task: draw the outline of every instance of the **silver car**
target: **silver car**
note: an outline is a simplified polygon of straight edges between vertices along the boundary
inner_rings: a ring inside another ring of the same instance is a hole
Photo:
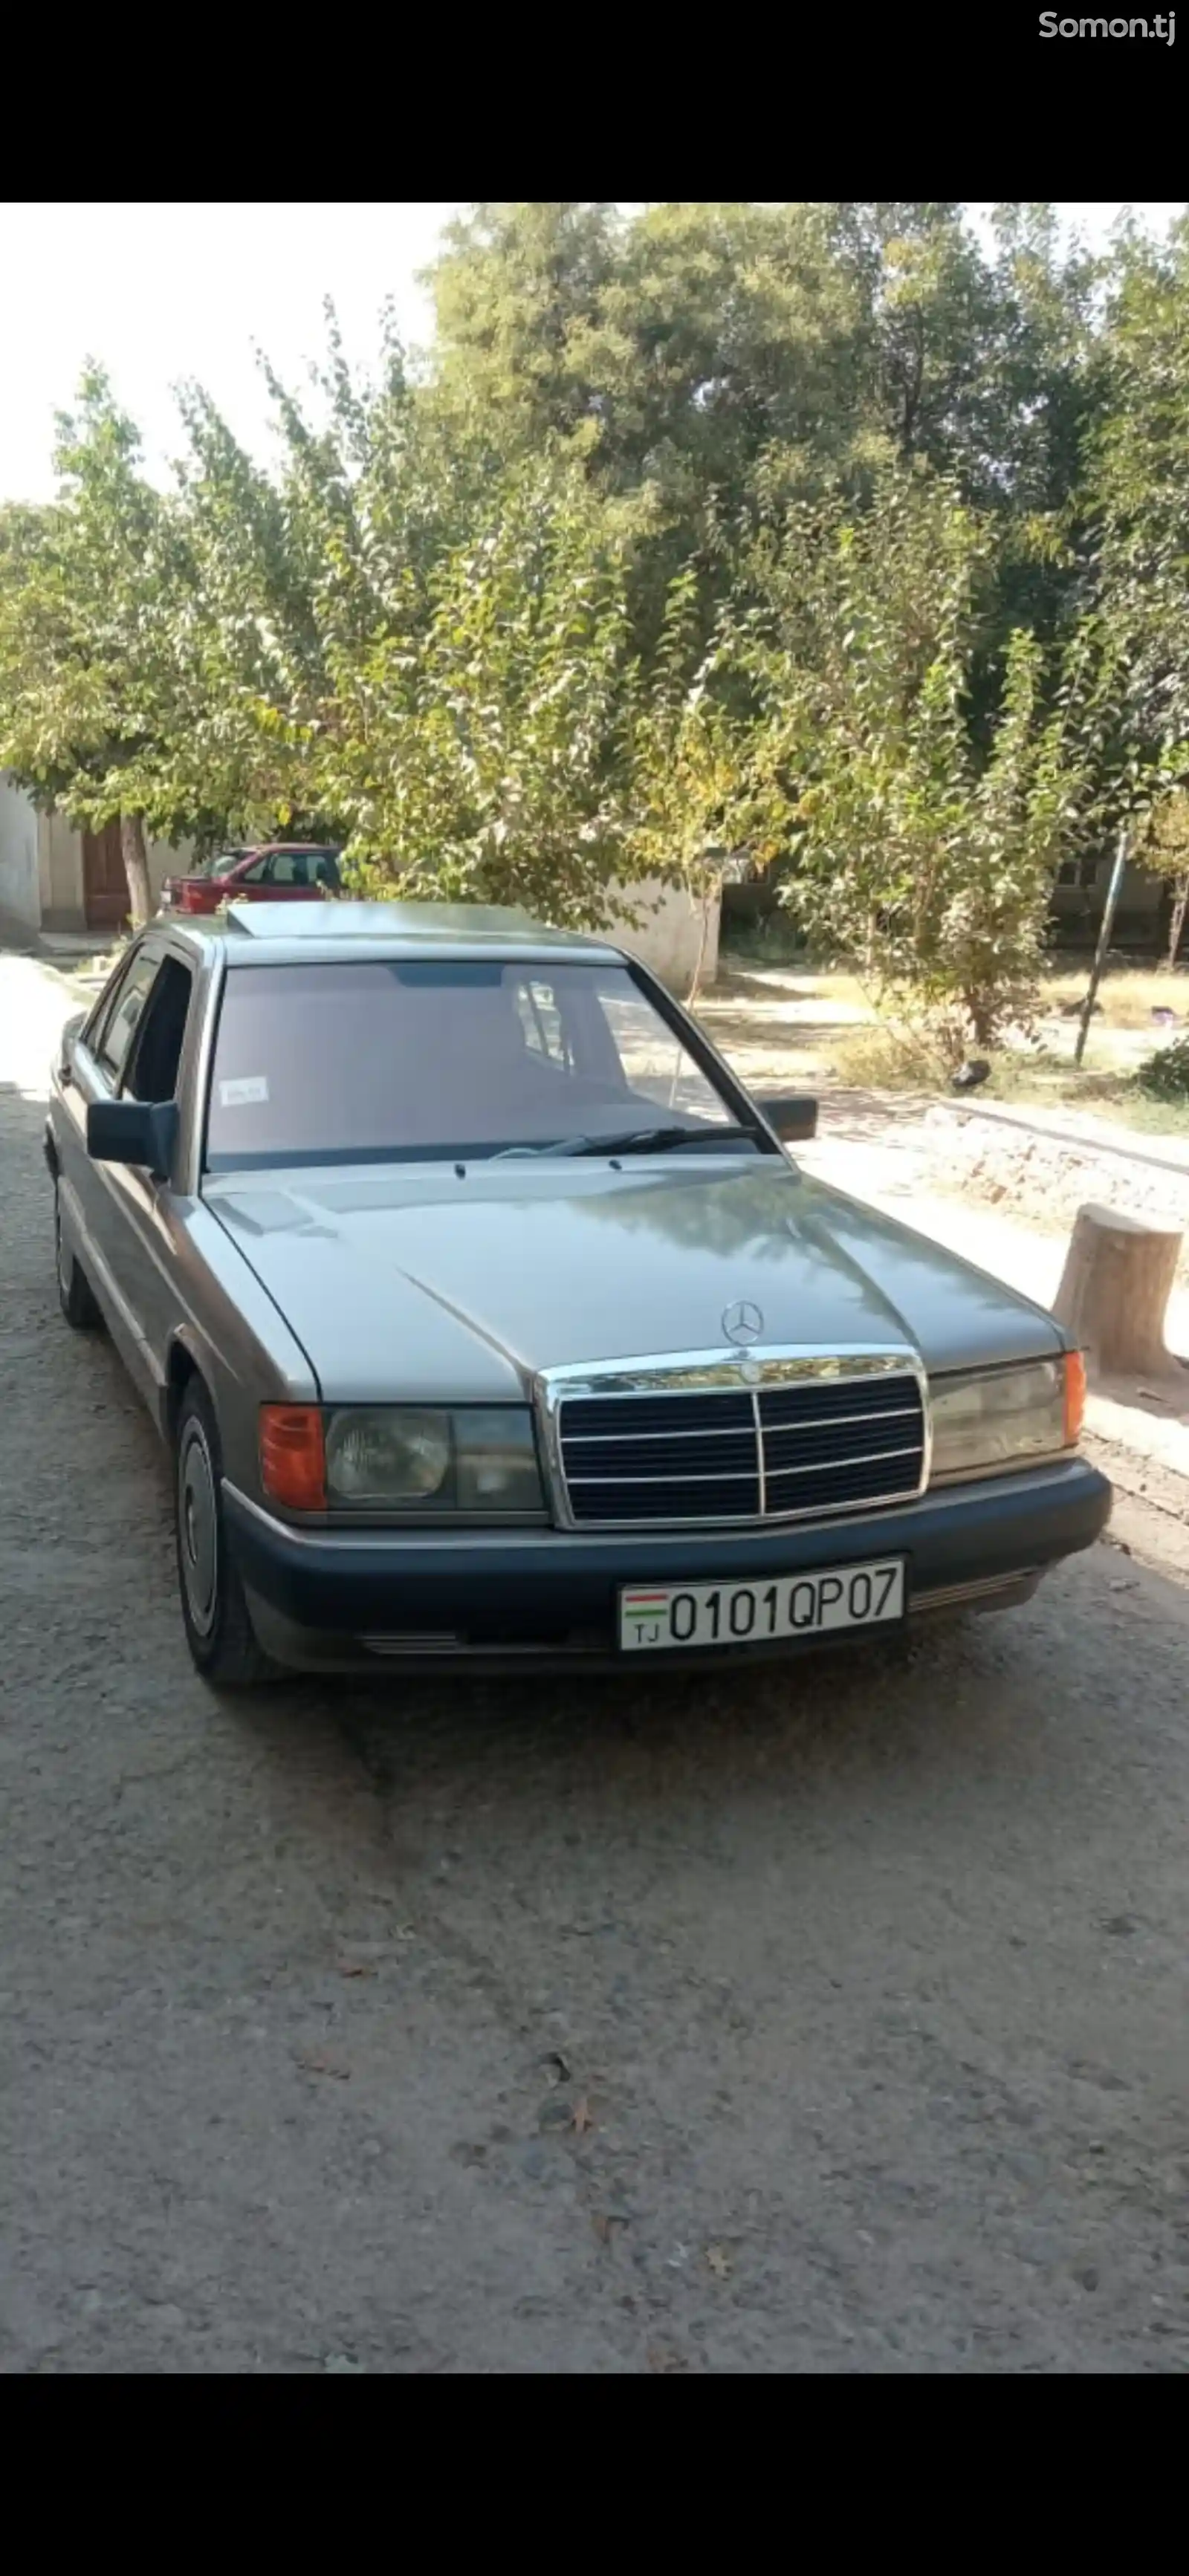
[[[381,1670],[386,1664],[562,1665],[759,1657],[858,1631],[885,1634],[922,1611],[1013,1602],[1106,1524],[1110,1486],[1077,1452],[1083,1366],[1051,1315],[930,1242],[800,1172],[785,1147],[814,1131],[815,1103],[753,1100],[655,978],[610,943],[545,930],[511,912],[347,903],[232,908],[224,924],[159,920],[132,944],[90,1012],[65,1031],[46,1127],[61,1304],[71,1325],[105,1322],[173,1455],[180,1602],[193,1661],[215,1685],[242,1685],[286,1667]]]

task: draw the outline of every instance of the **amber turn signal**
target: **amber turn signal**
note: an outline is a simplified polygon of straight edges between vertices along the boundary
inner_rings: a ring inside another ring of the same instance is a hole
[[[259,1417],[259,1453],[263,1488],[273,1498],[294,1510],[321,1510],[326,1508],[325,1444],[321,1410],[314,1406],[270,1404],[261,1406]]]
[[[1065,1354],[1065,1390],[1064,1433],[1066,1445],[1076,1444],[1082,1427],[1086,1395],[1086,1368],[1083,1354],[1079,1351],[1072,1351]]]

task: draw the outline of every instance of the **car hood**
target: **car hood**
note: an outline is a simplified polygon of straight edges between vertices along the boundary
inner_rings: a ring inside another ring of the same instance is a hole
[[[611,1169],[604,1162],[470,1164],[463,1178],[441,1166],[336,1167],[209,1178],[203,1193],[304,1347],[326,1399],[344,1401],[397,1397],[489,1401],[525,1393],[535,1372],[554,1365],[727,1348],[724,1311],[741,1299],[761,1310],[761,1345],[807,1345],[842,1350],[857,1343],[918,1350],[931,1371],[1051,1354],[1062,1343],[1045,1312],[929,1240],[777,1160],[688,1159]]]

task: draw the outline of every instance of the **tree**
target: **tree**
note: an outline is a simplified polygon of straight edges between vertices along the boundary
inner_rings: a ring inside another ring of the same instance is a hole
[[[137,429],[117,405],[103,371],[91,365],[84,374],[76,412],[59,417],[58,498],[44,510],[9,513],[0,555],[0,760],[40,805],[59,805],[75,825],[98,830],[118,819],[134,921],[144,921],[151,908],[145,833],[173,841],[216,824],[220,806],[218,722],[205,697],[199,608],[184,531],[175,507],[143,475]]]
[[[790,811],[773,730],[757,724],[750,709],[731,700],[731,683],[745,668],[742,644],[729,609],[720,611],[710,646],[688,681],[692,637],[699,623],[697,570],[692,566],[673,580],[667,600],[660,649],[644,686],[637,667],[629,744],[631,825],[629,846],[634,870],[641,878],[681,884],[700,917],[699,945],[686,1001],[692,1005],[700,989],[713,910],[729,877],[769,865],[783,847]]]
[[[247,455],[205,391],[189,385],[181,397],[188,446],[178,469],[183,517],[201,599],[204,665],[209,704],[220,713],[220,755],[228,803],[240,829],[346,835],[355,806],[337,807],[344,747],[387,654],[394,726],[401,722],[400,655],[416,656],[429,641],[440,566],[476,536],[506,469],[499,455],[473,436],[465,414],[429,391],[414,394],[391,323],[387,321],[375,380],[357,379],[346,364],[333,307],[326,305],[328,358],[312,374],[320,415],[264,362],[280,464],[268,473]]]
[[[1105,390],[1102,418],[1088,456],[1087,505],[1096,538],[1088,556],[1097,604],[1112,633],[1114,657],[1125,691],[1123,716],[1130,736],[1153,758],[1166,761],[1189,736],[1189,487],[1184,466],[1189,450],[1189,221],[1182,220],[1163,249],[1132,233],[1121,243],[1100,359]]]
[[[1166,964],[1170,971],[1176,966],[1189,902],[1189,792],[1182,786],[1171,789],[1153,805],[1136,848],[1136,857],[1143,867],[1166,882],[1170,895],[1169,930]]]
[[[635,538],[630,602],[635,638],[646,658],[658,645],[670,582],[695,555],[703,558],[702,618],[687,679],[705,648],[720,590],[705,552],[708,508],[729,520],[743,503],[756,462],[776,443],[798,472],[846,451],[855,426],[854,343],[862,307],[853,280],[832,253],[821,208],[703,203],[653,205],[628,224],[603,204],[484,205],[448,235],[446,252],[431,275],[437,310],[436,393],[450,404],[456,431],[500,457],[531,454],[552,437],[578,456],[596,490],[626,505]]]
[[[898,466],[882,477],[872,509],[860,514],[838,494],[821,508],[797,511],[763,536],[752,557],[751,582],[765,605],[755,625],[753,664],[796,802],[797,864],[783,891],[811,932],[860,957],[876,988],[942,1011],[953,1047],[991,1043],[1002,1022],[1027,1004],[1038,970],[1049,891],[1074,811],[1071,789],[1075,734],[1067,693],[1045,714],[1041,647],[1022,629],[1008,639],[1003,683],[986,758],[978,760],[967,721],[980,575],[992,538],[944,479]]]
[[[447,394],[463,408],[473,405],[498,426],[497,443],[505,453],[577,430],[591,415],[589,380],[571,352],[574,333],[596,316],[602,289],[613,272],[621,223],[610,203],[568,201],[477,203],[470,216],[447,227],[444,249],[428,274],[436,308],[436,369]]]
[[[275,471],[255,464],[200,387],[182,394],[186,449],[166,492],[145,476],[136,433],[95,368],[62,431],[56,501],[0,516],[0,754],[36,794],[88,825],[121,815],[136,911],[148,902],[143,837],[330,831],[349,839],[348,872],[369,889],[522,901],[576,923],[605,920],[616,886],[644,874],[685,885],[705,924],[727,869],[791,857],[793,898],[816,933],[857,948],[877,982],[953,1011],[984,1042],[1035,976],[1050,869],[1075,824],[1095,838],[1189,775],[1187,236],[1160,253],[1132,237],[1116,253],[1099,328],[1094,263],[1065,250],[1050,206],[998,207],[988,250],[953,203],[659,203],[629,221],[604,203],[481,205],[452,231],[432,278],[440,327],[432,372],[412,381],[389,325],[373,380],[348,368],[332,310],[312,396],[266,372],[280,445]]]
[[[1132,852],[1177,883],[1185,867],[1182,840],[1183,783],[1189,769],[1189,506],[1184,469],[1189,439],[1189,223],[1182,220],[1163,249],[1128,230],[1115,257],[1098,369],[1102,391],[1100,414],[1088,445],[1083,509],[1087,532],[1079,578],[1081,631],[1091,639],[1095,677],[1090,697],[1098,825],[1124,833]],[[1174,956],[1185,908],[1174,890]]]
[[[923,459],[954,480],[964,500],[1005,519],[1015,540],[997,550],[992,574],[1005,606],[988,624],[983,649],[995,659],[1013,622],[1053,629],[1070,568],[1048,525],[1069,513],[1095,394],[1090,356],[1096,264],[1064,244],[1052,206],[1000,206],[989,254],[955,203],[655,203],[627,222],[603,204],[483,205],[453,230],[432,278],[437,306],[436,386],[472,436],[500,456],[529,452],[551,435],[571,443],[598,489],[636,502],[638,545],[632,599],[634,631],[646,656],[657,647],[669,582],[692,558],[703,558],[702,621],[689,674],[704,649],[723,590],[705,555],[707,509],[729,525],[779,488],[786,498],[812,498],[833,477],[861,500],[889,461]],[[996,662],[984,689],[993,698],[1000,674]]]
[[[312,758],[333,693],[328,657],[334,645],[366,642],[380,616],[364,490],[376,450],[379,407],[398,408],[405,390],[399,348],[387,342],[381,388],[355,385],[344,360],[333,307],[327,307],[328,361],[316,376],[327,418],[315,429],[303,404],[263,360],[280,452],[280,468],[271,475],[247,455],[203,388],[188,384],[179,395],[188,447],[178,465],[179,507],[202,610],[201,639],[206,703],[218,716],[217,755],[227,809],[239,829],[320,831],[329,820],[318,811]]]
[[[333,690],[314,767],[320,793],[349,827],[348,875],[366,893],[528,905],[561,922],[596,925],[608,918],[611,885],[623,858],[622,743],[629,656],[625,548],[575,466],[547,457],[504,470],[467,542],[450,547],[426,575],[424,597],[406,570],[384,593],[382,623],[362,646],[338,639],[327,648]]]

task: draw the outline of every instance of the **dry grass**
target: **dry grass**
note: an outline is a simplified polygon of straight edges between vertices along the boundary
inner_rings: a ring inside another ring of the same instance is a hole
[[[836,1048],[869,1016],[869,1006],[852,976],[780,969],[762,976],[733,958],[727,960],[716,984],[700,995],[695,1011],[710,1037],[753,1090],[824,1088],[836,1080]]]
[[[997,1057],[988,1096],[1023,1106],[1031,1104],[1049,1109],[1074,1109],[1121,1124],[1132,1130],[1154,1134],[1189,1135],[1189,1105],[1150,1099],[1139,1089],[1133,1074],[1090,1068],[1079,1071],[1066,1061],[1041,1053],[1032,1058],[1016,1056]]]
[[[942,1048],[927,1031],[884,1020],[844,1031],[830,1049],[830,1067],[833,1077],[847,1087],[921,1091],[944,1089],[951,1072]]]
[[[697,1006],[710,1034],[749,1085],[760,1090],[849,1088],[896,1094],[948,1093],[951,1072],[941,1048],[928,1033],[877,1015],[863,987],[851,973],[783,962],[757,975],[755,961],[726,954],[721,979]],[[1090,964],[1047,973],[1040,998],[1036,1042],[993,1050],[985,1098],[1056,1111],[1079,1109],[1143,1133],[1189,1135],[1189,1109],[1144,1098],[1133,1076],[1161,1032],[1151,1017],[1153,1009],[1172,1009],[1189,1027],[1189,964],[1172,974],[1157,968],[1112,967],[1100,984],[1100,1008],[1093,1018],[1086,1065],[1079,1073],[1071,1063],[1076,1024],[1061,1011],[1085,996]]]
[[[1107,969],[1098,991],[1099,1012],[1095,1014],[1095,1024],[1118,1030],[1145,1030],[1152,1026],[1152,1009],[1172,1008],[1180,1017],[1189,1016],[1189,967],[1180,966],[1175,970],[1115,966]],[[1090,963],[1047,973],[1042,986],[1041,1014],[1057,1013],[1083,1001],[1089,983]]]
[[[875,1016],[876,1004],[855,973],[840,967],[814,968],[782,962],[772,966],[724,950],[715,984],[704,989],[697,1004],[746,999],[755,1010],[771,1010],[785,1016],[802,1016],[846,1022]]]
[[[730,946],[722,951],[720,985],[745,984],[757,969],[807,1001],[844,1003],[843,1017],[850,1018],[857,1007],[863,1016],[874,1015],[870,997],[853,974],[840,967],[816,968],[805,958],[755,938],[745,947]],[[1171,1008],[1189,1021],[1189,958],[1172,972],[1161,966],[1109,965],[1099,988],[1096,1026],[1138,1031],[1150,1027],[1153,1008]],[[1040,1016],[1055,1015],[1084,999],[1092,964],[1088,955],[1072,963],[1054,964],[1043,976],[1039,1006]]]

